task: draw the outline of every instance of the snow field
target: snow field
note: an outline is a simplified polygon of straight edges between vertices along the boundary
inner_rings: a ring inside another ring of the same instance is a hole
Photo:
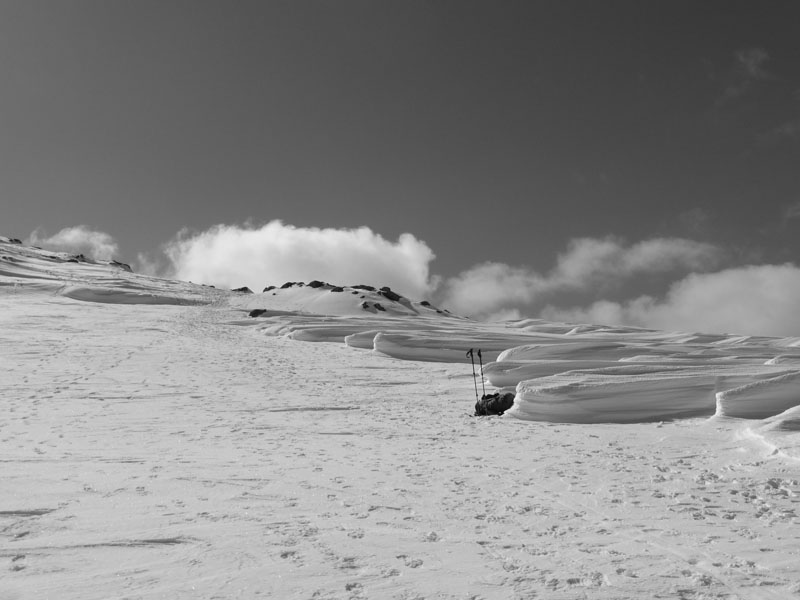
[[[249,319],[247,312],[267,299],[111,271],[107,265],[43,262],[31,250],[29,277],[3,274],[0,289],[0,470],[0,599],[202,598],[439,599],[598,598],[775,599],[800,598],[800,481],[798,408],[791,408],[794,362],[772,357],[794,357],[792,341],[570,326],[540,322],[486,325],[440,316],[315,315],[274,301],[269,315]],[[548,359],[582,367],[520,380],[526,399],[512,410],[523,410],[544,392],[558,397],[538,410],[628,418],[634,422],[561,423],[505,417],[473,418],[474,386],[470,361],[455,354],[505,336],[516,341],[506,348],[546,343],[557,350],[553,358],[515,355],[513,363],[547,369]],[[657,422],[645,417],[673,402],[695,411],[703,397],[704,415]],[[734,418],[717,410],[717,387],[724,386],[728,408],[756,406],[765,418]],[[67,297],[65,283],[85,289],[124,292]],[[165,298],[165,303],[123,303],[130,293]],[[377,331],[385,333],[396,346],[374,347]],[[598,342],[621,342],[632,354],[612,344],[604,358]],[[326,343],[304,343],[295,334]]]

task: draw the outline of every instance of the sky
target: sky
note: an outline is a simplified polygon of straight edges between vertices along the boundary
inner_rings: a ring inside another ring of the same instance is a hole
[[[796,33],[800,7],[796,2],[681,1],[651,2],[411,0],[223,1],[2,0],[0,15],[0,234],[55,248],[84,249],[131,263],[139,270],[220,285],[261,287],[287,280],[325,279],[337,284],[389,284],[407,295],[433,298],[453,310],[480,318],[538,317],[679,329],[712,327],[734,332],[800,335],[800,318],[791,315],[800,295],[800,42]]]

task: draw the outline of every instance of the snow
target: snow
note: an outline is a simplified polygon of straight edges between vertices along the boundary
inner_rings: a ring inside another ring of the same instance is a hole
[[[300,287],[245,294],[134,274],[115,264],[29,248],[0,237],[0,470],[0,599],[197,598],[631,598],[800,598],[800,515],[800,345],[797,338],[773,338],[552,323],[534,319],[490,324],[474,322],[404,298],[396,302],[367,290]],[[517,389],[517,403],[504,417],[472,418],[475,390],[468,348],[481,349],[487,389]]]
[[[753,381],[721,391],[716,394],[717,408],[717,415],[753,419],[769,418],[800,405],[800,371],[794,371],[768,378]]]

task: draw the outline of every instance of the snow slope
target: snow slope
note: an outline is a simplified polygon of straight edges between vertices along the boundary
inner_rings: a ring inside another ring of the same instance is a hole
[[[0,470],[0,599],[201,598],[457,599],[554,598],[799,598],[800,428],[798,424],[798,340],[664,332],[528,321],[479,324],[406,299],[298,286],[251,295],[141,276],[123,267],[24,247],[0,237]],[[517,387],[518,403],[505,417],[472,418],[475,389],[467,348],[483,348],[488,385]],[[386,311],[365,311],[360,303],[384,303]]]

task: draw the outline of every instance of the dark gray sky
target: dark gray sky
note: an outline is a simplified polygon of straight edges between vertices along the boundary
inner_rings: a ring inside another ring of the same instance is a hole
[[[617,235],[631,241],[660,236],[681,236],[723,245],[733,253],[772,263],[796,259],[800,248],[800,6],[797,2],[673,1],[326,1],[2,1],[0,9],[0,234],[23,237],[39,226],[50,233],[80,223],[115,236],[123,259],[158,246],[184,227],[202,231],[216,224],[264,223],[277,218],[299,227],[368,227],[391,240],[406,231],[425,241],[438,255],[432,270],[447,276],[487,259],[546,270],[572,237]]]

